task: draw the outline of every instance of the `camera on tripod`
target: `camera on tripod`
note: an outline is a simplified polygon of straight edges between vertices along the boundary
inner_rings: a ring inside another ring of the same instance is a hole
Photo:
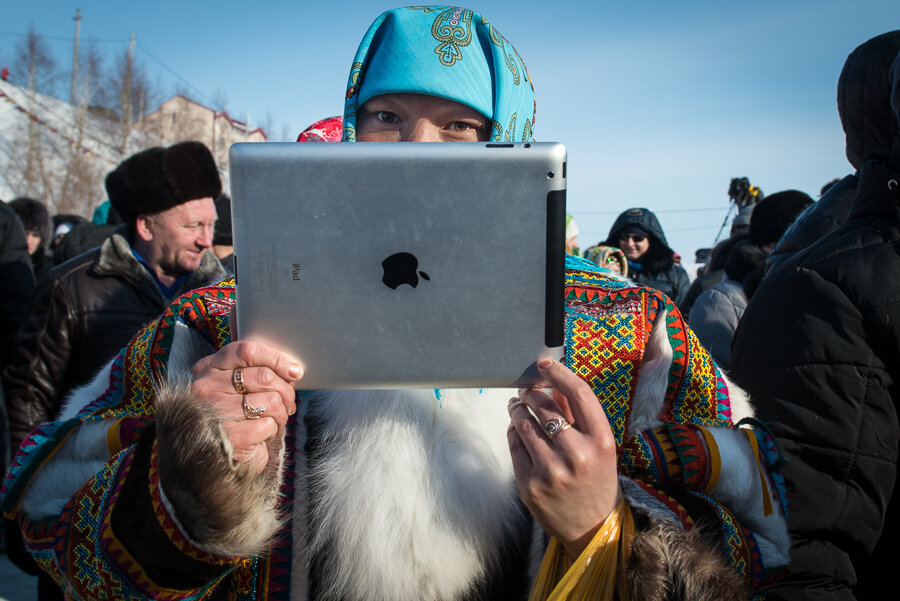
[[[730,201],[737,206],[738,211],[755,204],[764,198],[764,194],[760,188],[751,185],[747,177],[733,178],[730,183],[728,194]]]

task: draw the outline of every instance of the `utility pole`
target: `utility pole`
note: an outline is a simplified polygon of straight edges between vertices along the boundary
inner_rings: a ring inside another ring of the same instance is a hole
[[[80,27],[82,16],[80,9],[77,9],[75,19],[75,31],[73,55],[73,60],[72,75],[70,91],[70,104],[76,105],[76,100],[75,96],[78,61],[79,42],[80,32]]]

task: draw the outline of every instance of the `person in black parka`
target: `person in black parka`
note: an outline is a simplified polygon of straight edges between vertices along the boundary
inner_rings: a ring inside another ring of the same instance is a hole
[[[684,299],[690,286],[690,280],[685,270],[674,262],[674,251],[669,247],[661,226],[655,214],[645,208],[631,208],[619,215],[611,228],[607,239],[599,244],[621,248],[628,260],[628,275],[634,282],[665,292],[679,307]]]
[[[900,49],[900,30],[895,30],[872,38],[855,49],[846,60],[838,81],[837,96],[837,108],[846,137],[846,157],[854,168],[854,173],[846,176],[828,188],[817,202],[805,210],[785,233],[767,260],[766,274],[770,274],[781,269],[793,255],[843,225],[846,221],[857,194],[857,172],[866,158],[877,152],[885,153],[890,151],[895,135],[891,124],[894,118],[888,99],[891,93],[888,72],[894,57]]]
[[[769,425],[786,460],[783,472],[789,501],[789,525],[793,539],[788,577],[770,591],[768,599],[848,600],[877,598],[896,593],[900,585],[894,545],[900,533],[900,503],[895,489],[900,425],[898,421],[898,386],[900,375],[900,253],[900,113],[891,126],[894,136],[891,154],[873,154],[861,167],[855,200],[844,225],[795,255],[784,266],[767,276],[752,299],[734,336],[731,374],[735,381],[749,391],[757,407],[757,416]],[[900,54],[891,68],[895,109],[900,112]],[[887,97],[880,101],[890,107]]]

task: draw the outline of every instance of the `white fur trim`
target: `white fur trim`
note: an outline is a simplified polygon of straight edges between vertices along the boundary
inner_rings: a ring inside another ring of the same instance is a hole
[[[778,511],[779,502],[777,490],[767,481],[768,494],[775,511],[768,516],[764,516],[763,493],[758,464],[749,444],[746,433],[739,430],[724,428],[707,428],[715,440],[718,447],[722,465],[729,468],[722,470],[719,480],[710,495],[731,510],[743,526],[754,532],[768,568],[788,564],[790,541],[784,517]]]
[[[745,391],[730,380],[724,371],[719,370],[727,386],[731,408],[732,422],[736,423],[745,418],[751,417],[755,417],[755,411],[748,395]]]
[[[106,437],[108,429],[118,420],[111,418],[102,420],[85,422],[69,434],[58,450],[35,475],[30,482],[22,498],[19,509],[33,520],[59,516],[69,499],[103,468],[110,458]]]
[[[106,363],[92,380],[86,384],[78,388],[73,389],[67,396],[63,404],[63,407],[57,421],[66,421],[75,417],[85,405],[96,400],[108,389],[111,370],[114,359]]]
[[[667,311],[663,308],[657,316],[650,336],[645,347],[632,405],[632,411],[627,434],[634,436],[645,430],[663,425],[659,418],[663,409],[669,373],[673,356],[673,350],[665,328]]]
[[[310,404],[310,395],[301,393],[297,398],[297,410],[295,430],[295,439],[294,466],[295,474],[292,525],[292,536],[293,546],[290,597],[290,601],[307,601],[308,597],[307,566],[309,561],[306,542],[307,538],[308,522],[309,492],[307,485],[308,467],[305,447],[308,436],[305,417]]]
[[[180,320],[176,320],[173,330],[174,332],[169,356],[167,362],[167,379],[170,386],[174,386],[185,380],[190,381],[193,365],[202,358],[215,353],[216,349],[197,329],[190,328]]]
[[[506,401],[516,393],[508,390],[442,390],[438,400],[433,390],[400,391],[335,391],[319,393],[308,400],[307,411],[322,424],[322,443],[330,449],[324,460],[313,466],[318,487],[314,516],[318,533],[308,552],[327,554],[332,567],[322,577],[322,594],[349,599],[396,600],[440,599],[450,601],[464,595],[499,557],[499,547],[520,515],[506,433],[509,420]],[[301,600],[306,564],[294,562],[292,599]],[[296,526],[304,521],[307,505],[298,502],[295,506],[295,541],[302,546],[306,534]]]

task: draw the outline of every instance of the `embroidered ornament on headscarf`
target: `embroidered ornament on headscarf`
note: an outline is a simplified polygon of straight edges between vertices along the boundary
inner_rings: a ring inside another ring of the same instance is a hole
[[[511,44],[481,15],[460,7],[434,6],[399,8],[383,13],[372,24],[359,46],[348,81],[344,117],[344,141],[356,141],[356,117],[358,108],[375,96],[394,93],[418,93],[446,98],[471,107],[492,121],[491,141],[511,142],[532,140],[536,104],[532,82],[523,61]]]

